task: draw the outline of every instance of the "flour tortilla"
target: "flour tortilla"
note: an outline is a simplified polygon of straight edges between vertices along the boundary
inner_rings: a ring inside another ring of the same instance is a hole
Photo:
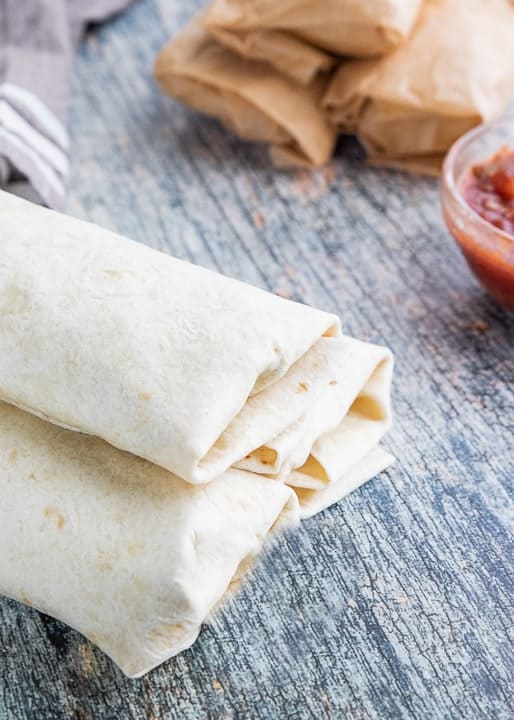
[[[306,488],[295,488],[296,494],[300,504],[300,519],[306,519],[318,513],[336,503],[341,499],[393,464],[395,460],[393,456],[379,447],[374,447],[369,453],[348,469],[335,483],[326,485],[323,490],[314,490]]]
[[[98,439],[60,428],[6,404],[0,402],[0,592],[58,618],[80,631],[113,659],[129,677],[138,677],[194,643],[201,625],[253,563],[269,533],[298,523],[298,504],[294,492],[282,483],[238,470],[230,470],[206,486],[193,485],[144,460],[118,450]]]
[[[331,485],[335,485],[378,444],[391,425],[390,389],[393,365],[390,352],[385,348],[343,336],[337,343],[342,350],[337,356],[338,362],[332,369],[332,379],[327,386],[325,381],[320,397],[307,412],[264,446],[260,447],[233,465],[255,472],[276,475],[294,487],[320,491]],[[272,404],[277,395],[275,386],[257,396],[263,406],[263,425],[267,414],[272,414]],[[293,367],[284,380],[288,382],[295,371]],[[286,407],[291,415],[293,409],[291,400]],[[332,339],[323,339],[317,343],[332,343]],[[248,399],[247,408],[251,407],[254,399]],[[268,405],[262,401],[269,395]]]
[[[0,593],[54,616],[78,630],[110,656],[129,677],[138,677],[193,644],[203,623],[209,620],[214,610],[232,594],[261,551],[279,532],[296,525],[300,517],[308,517],[328,506],[391,464],[393,457],[376,447],[334,484],[320,490],[292,489],[277,480],[231,468],[213,482],[202,486],[187,483],[154,464],[117,449],[99,439],[58,427],[5,403],[0,403]]]
[[[100,437],[116,447],[147,459],[191,483],[209,483],[234,465],[301,487],[320,491],[338,480],[376,445],[389,427],[392,356],[387,349],[342,336],[338,318],[178,260],[89,224],[52,212],[1,192],[0,293],[0,399],[57,424]]]

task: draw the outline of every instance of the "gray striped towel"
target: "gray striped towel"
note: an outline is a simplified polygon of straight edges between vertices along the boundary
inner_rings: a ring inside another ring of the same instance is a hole
[[[62,207],[65,199],[65,183],[68,170],[69,139],[66,129],[66,109],[74,50],[88,23],[101,21],[124,8],[132,0],[0,0],[0,188],[21,179],[27,181],[45,204],[55,208]]]

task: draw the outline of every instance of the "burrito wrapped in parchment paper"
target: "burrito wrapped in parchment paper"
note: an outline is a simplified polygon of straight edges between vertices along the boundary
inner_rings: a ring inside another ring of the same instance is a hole
[[[215,0],[206,12],[205,24],[210,34],[245,57],[268,62],[285,74],[302,83],[309,83],[318,71],[330,69],[333,60],[331,53],[344,56],[367,57],[380,56],[400,44],[412,28],[421,5],[422,0],[315,0]]]
[[[393,459],[377,445],[390,424],[391,354],[387,349],[344,336],[335,316],[298,304],[171,257],[89,224],[0,193],[0,489],[0,592],[57,616],[97,643],[132,677],[141,674],[193,643],[200,626],[253,559],[271,529],[317,513],[389,465]]]
[[[324,104],[332,120],[343,131],[358,134],[373,163],[438,174],[445,152],[460,135],[481,122],[490,120],[502,112],[514,94],[514,54],[511,50],[514,33],[514,5],[508,0],[426,0],[413,34],[403,45],[384,58],[372,61],[353,61],[341,65],[324,97]]]
[[[207,33],[201,15],[194,18],[160,53],[155,64],[155,77],[162,90],[194,109],[217,118],[228,128],[244,139],[271,144],[271,159],[278,167],[297,166],[321,166],[330,159],[336,139],[336,131],[327,120],[320,103],[328,83],[328,76],[323,72],[306,85],[301,85],[275,70],[267,63],[247,60],[221,45]]]

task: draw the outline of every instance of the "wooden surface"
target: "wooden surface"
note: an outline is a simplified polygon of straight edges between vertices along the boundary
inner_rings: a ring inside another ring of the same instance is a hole
[[[398,457],[397,465],[338,505],[311,520],[267,554],[234,603],[206,627],[194,647],[139,681],[127,681],[104,655],[71,629],[13,602],[0,600],[0,719],[149,720],[212,718],[350,718],[354,720],[511,720],[512,714],[512,531],[514,324],[478,287],[442,224],[435,181],[367,167],[354,141],[342,141],[331,167],[316,174],[273,172],[262,148],[242,143],[213,123],[160,96],[150,77],[151,62],[164,41],[187,17],[194,3],[145,0],[88,39],[77,65],[71,111],[73,166],[68,210],[176,255],[341,315],[347,333],[391,345],[397,359],[394,393],[396,424],[385,445]]]

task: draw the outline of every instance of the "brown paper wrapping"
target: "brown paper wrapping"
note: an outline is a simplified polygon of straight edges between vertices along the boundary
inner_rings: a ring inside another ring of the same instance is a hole
[[[351,61],[342,65],[330,85],[324,100],[324,105],[334,123],[344,132],[356,132],[373,163],[433,174],[438,172],[445,152],[459,136],[480,122],[487,121],[503,112],[514,92],[514,7],[509,0],[425,0],[425,4],[412,36],[400,47],[383,59],[368,61]]]
[[[334,61],[329,53],[359,57],[373,57],[382,55],[398,45],[409,33],[419,12],[422,0],[215,0],[205,15],[207,30],[221,42],[248,58],[266,61],[300,83],[309,83],[316,73],[328,69]]]
[[[222,44],[232,49],[242,57],[266,62],[285,75],[303,85],[309,84],[319,72],[330,70],[336,63],[335,57],[309,44],[305,41],[281,31],[257,31],[246,33],[235,33],[229,30],[214,26],[208,28],[209,33]]]
[[[160,53],[155,64],[155,77],[163,91],[199,111],[218,118],[223,124],[244,139],[270,143],[272,161],[278,166],[321,166],[331,157],[337,132],[327,120],[320,104],[328,82],[327,74],[319,75],[307,85],[302,86],[276,71],[267,63],[247,60],[221,45],[206,33],[202,14],[193,19]]]

